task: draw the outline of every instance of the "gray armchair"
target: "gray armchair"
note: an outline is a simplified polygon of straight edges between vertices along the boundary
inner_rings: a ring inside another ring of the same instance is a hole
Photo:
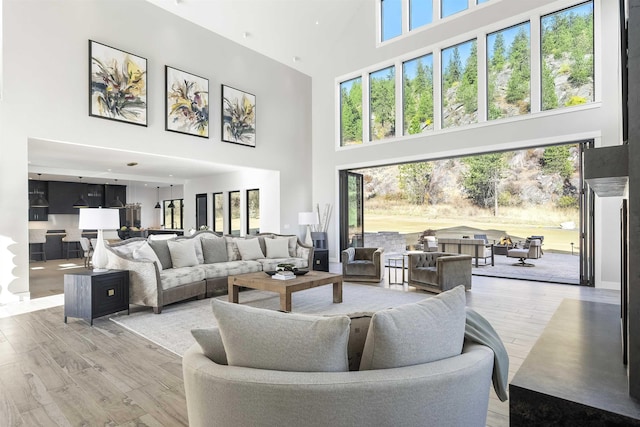
[[[408,285],[422,288],[430,292],[439,293],[453,288],[459,285],[464,285],[466,290],[471,289],[472,266],[471,263],[472,258],[470,255],[446,253],[442,252],[425,252],[421,253],[409,253],[408,281]]]
[[[342,251],[341,255],[343,280],[352,281],[379,282],[383,279],[384,269],[383,270],[384,262],[383,248],[374,248],[352,247]]]

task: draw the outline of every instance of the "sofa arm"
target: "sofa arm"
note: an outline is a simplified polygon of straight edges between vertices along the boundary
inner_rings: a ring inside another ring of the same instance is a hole
[[[136,260],[119,254],[107,247],[108,262],[107,267],[111,269],[129,270],[129,303],[132,304],[155,307],[162,306],[161,295],[161,286],[158,269],[155,262],[146,260]]]
[[[443,291],[451,289],[459,285],[464,285],[465,289],[467,290],[471,289],[472,263],[473,256],[468,255],[452,255],[448,256],[439,256],[436,261],[437,274]]]

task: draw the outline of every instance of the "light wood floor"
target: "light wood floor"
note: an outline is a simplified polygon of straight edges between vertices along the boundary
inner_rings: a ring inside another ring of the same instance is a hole
[[[94,321],[94,327],[79,319],[70,319],[68,324],[63,323],[63,308],[59,306],[0,319],[0,426],[99,426],[177,426],[188,425],[180,358],[108,320],[108,316]],[[509,378],[511,379],[564,297],[619,304],[619,292],[572,286],[474,276],[472,290],[467,293],[468,304],[489,319],[504,341],[510,356]],[[508,402],[500,402],[491,391],[487,426],[508,426]],[[416,292],[413,288],[392,284],[392,290]]]

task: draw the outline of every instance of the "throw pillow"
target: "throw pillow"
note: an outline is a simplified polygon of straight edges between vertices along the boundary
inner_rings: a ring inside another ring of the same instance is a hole
[[[143,242],[141,246],[133,251],[133,258],[139,260],[148,260],[156,263],[160,271],[162,271],[163,267],[156,253],[152,248],[147,242]]]
[[[195,246],[192,239],[185,239],[183,240],[169,240],[167,241],[172,263],[174,268],[188,267],[198,265],[198,260],[196,256]]]
[[[228,262],[228,257],[225,240],[221,238],[205,238],[201,240],[203,252],[204,262],[206,264],[224,262]]]
[[[271,259],[280,258],[290,258],[288,239],[265,239],[266,251],[267,249],[266,257]]]
[[[252,260],[261,259],[265,258],[265,257],[260,247],[258,239],[254,238],[250,238],[248,239],[238,239],[236,242],[242,260]]]
[[[296,257],[297,242],[298,240],[297,236],[293,235],[295,236],[272,236],[273,239],[278,240],[282,239],[287,241],[288,245],[289,257]]]
[[[228,261],[234,261],[242,259],[240,253],[238,249],[237,242],[238,238],[230,237],[225,236],[226,246],[227,247]]]
[[[198,236],[191,239],[193,242],[196,254],[196,258],[197,258],[199,264],[205,263],[204,262],[203,250],[201,242],[201,237]]]
[[[350,319],[346,316],[338,316],[326,317],[288,313],[256,308],[212,299],[212,309],[218,325],[229,365],[262,369],[303,372],[344,372],[348,371],[347,348]]]
[[[466,300],[464,286],[458,286],[453,289],[419,302],[376,312],[371,319],[359,370],[384,369],[421,364],[455,356],[461,354],[464,338],[466,314],[465,310]]]
[[[149,244],[156,254],[162,265],[162,269],[169,269],[173,267],[171,257],[168,246],[168,240],[163,239],[161,240],[148,240]]]
[[[227,365],[227,359],[223,343],[221,337],[219,329],[217,327],[210,329],[192,329],[191,333],[203,351],[204,355],[214,362],[220,365]]]

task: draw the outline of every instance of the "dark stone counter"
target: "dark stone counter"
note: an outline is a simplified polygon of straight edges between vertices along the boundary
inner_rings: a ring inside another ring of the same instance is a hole
[[[621,326],[619,305],[565,299],[556,312],[509,385],[510,401],[510,426],[544,425],[589,426],[640,426],[640,403],[629,396],[626,367],[622,362]]]

